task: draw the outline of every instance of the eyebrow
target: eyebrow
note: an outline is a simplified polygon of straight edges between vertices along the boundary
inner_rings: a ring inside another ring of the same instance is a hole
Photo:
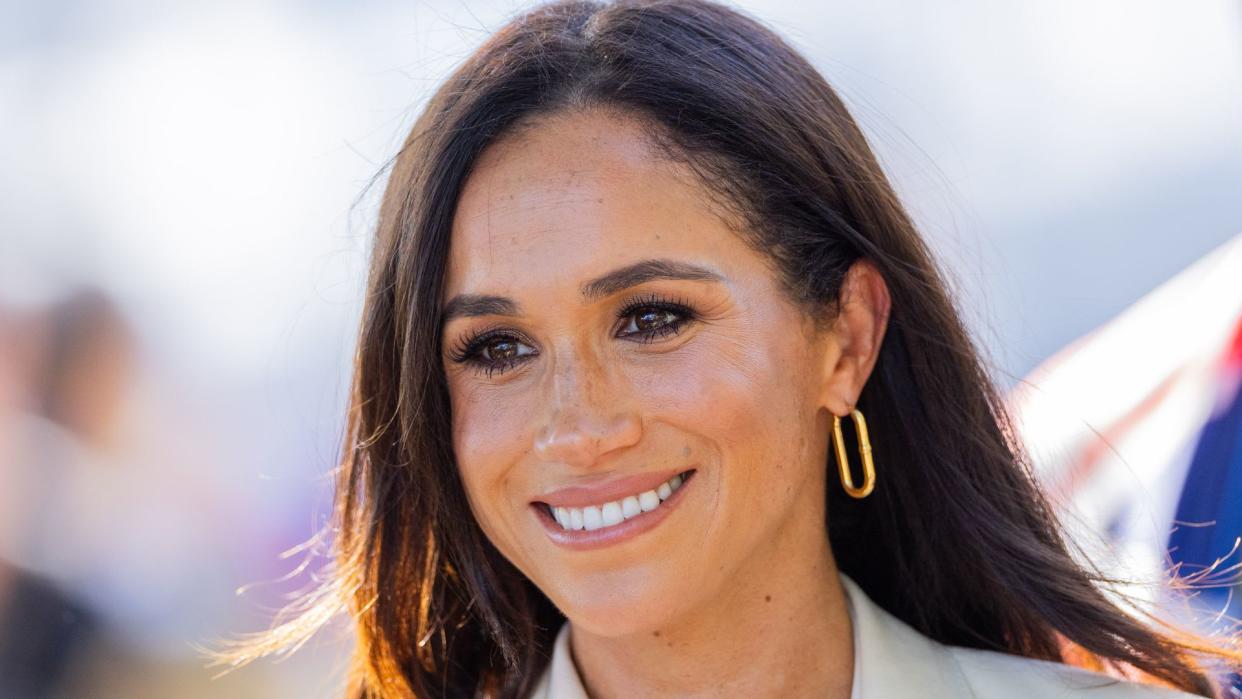
[[[662,280],[723,281],[723,277],[714,271],[688,262],[666,259],[648,259],[616,269],[581,285],[580,292],[585,301],[597,300],[649,281]],[[475,317],[489,315],[515,316],[520,314],[520,306],[511,299],[501,296],[491,295],[459,294],[448,302],[444,308],[442,324],[460,317]]]

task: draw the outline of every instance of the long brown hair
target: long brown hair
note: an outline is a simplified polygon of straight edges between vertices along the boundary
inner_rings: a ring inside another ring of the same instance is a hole
[[[543,5],[507,23],[460,66],[434,94],[394,161],[380,212],[356,356],[354,384],[332,523],[333,576],[270,631],[229,646],[218,656],[235,664],[300,644],[339,611],[356,620],[356,641],[350,697],[527,696],[545,668],[563,614],[492,546],[472,517],[452,454],[449,400],[440,349],[442,287],[456,202],[481,150],[530,119],[559,110],[605,107],[641,117],[664,153],[686,164],[741,223],[747,241],[771,257],[787,291],[808,313],[832,315],[845,273],[861,257],[880,268],[893,298],[891,315],[875,369],[857,403],[868,420],[882,479],[872,496],[857,501],[829,488],[827,529],[837,564],[880,605],[935,641],[1063,662],[1065,647],[1082,648],[1105,663],[1129,667],[1170,685],[1209,696],[1219,689],[1203,662],[1242,664],[1242,653],[1171,627],[1145,623],[1101,592],[1102,576],[1075,563],[1033,475],[1003,404],[957,312],[941,272],[839,97],[812,65],[769,29],[741,12],[702,0],[624,0],[607,3],[570,1]]]

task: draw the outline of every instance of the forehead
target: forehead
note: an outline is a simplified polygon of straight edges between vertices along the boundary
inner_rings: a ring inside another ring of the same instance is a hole
[[[689,260],[723,257],[718,267],[726,272],[729,254],[742,243],[715,212],[711,198],[686,167],[659,156],[644,135],[642,122],[598,111],[561,114],[539,120],[484,150],[463,190],[453,224],[446,297],[459,293],[522,291],[537,287],[556,290],[615,267],[651,257],[678,257]]]

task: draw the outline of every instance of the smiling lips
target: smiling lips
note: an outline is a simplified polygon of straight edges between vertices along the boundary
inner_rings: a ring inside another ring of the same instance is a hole
[[[654,510],[683,484],[683,476],[679,473],[653,489],[605,503],[599,506],[592,505],[580,508],[572,507],[551,507],[552,513],[557,522],[566,530],[585,530],[589,531],[615,525],[644,513]]]
[[[613,534],[613,528],[619,534],[634,527],[620,525],[635,519],[654,520],[664,517],[644,516],[667,508],[665,504],[694,473],[694,469],[671,473],[642,474],[617,480],[599,487],[572,487],[556,491],[533,503],[540,511],[547,526],[553,527],[549,531],[557,540],[588,538],[587,532],[599,532],[588,536],[592,541]],[[652,483],[657,478],[664,479]]]

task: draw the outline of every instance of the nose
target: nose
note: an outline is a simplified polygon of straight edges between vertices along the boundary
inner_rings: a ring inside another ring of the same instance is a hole
[[[579,469],[588,468],[609,452],[635,444],[640,440],[642,431],[641,420],[636,411],[627,409],[623,394],[609,379],[604,369],[581,359],[561,360],[549,379],[548,418],[536,433],[534,441],[535,454],[543,461],[560,463]]]

